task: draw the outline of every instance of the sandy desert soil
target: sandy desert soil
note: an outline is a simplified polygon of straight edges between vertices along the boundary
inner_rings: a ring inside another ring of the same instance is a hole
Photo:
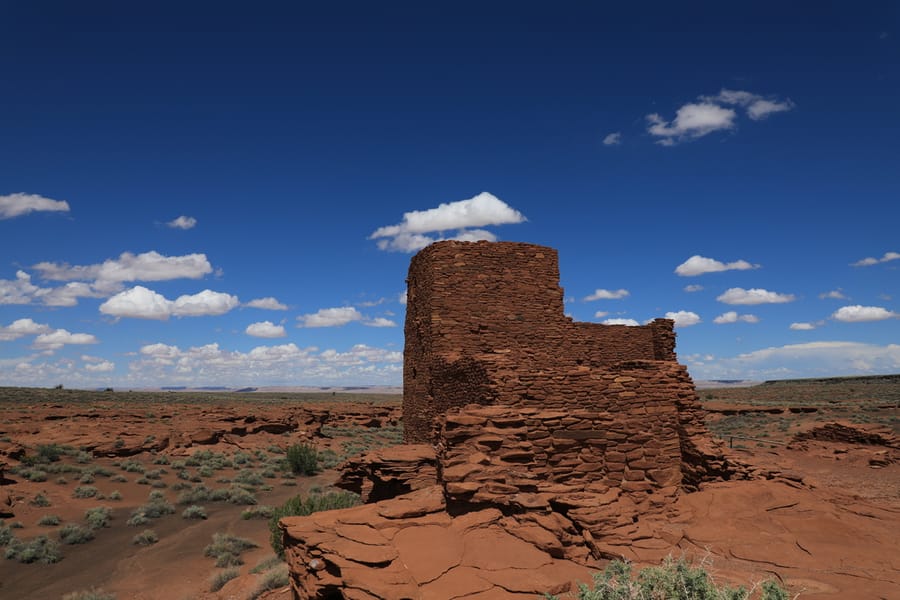
[[[280,505],[290,497],[325,488],[338,477],[334,468],[343,458],[371,448],[400,442],[400,398],[387,395],[163,393],[94,392],[0,388],[0,465],[6,464],[0,495],[0,518],[9,533],[24,542],[43,534],[56,541],[67,523],[87,527],[86,510],[106,506],[112,511],[109,526],[95,530],[90,542],[60,545],[63,559],[53,564],[27,564],[0,558],[0,599],[57,598],[74,591],[99,587],[121,599],[250,599],[279,567],[272,557],[267,519],[241,519],[243,510]],[[790,443],[798,433],[833,422],[879,430],[889,437],[900,429],[900,377],[895,379],[781,383],[701,391],[711,430],[733,444],[744,460],[787,474],[777,481],[719,483],[682,497],[681,547],[711,553],[714,573],[734,582],[765,576],[778,576],[803,598],[900,598],[900,448],[822,438]],[[210,591],[212,578],[225,570],[203,553],[215,533],[227,533],[252,541],[257,547],[242,553],[237,577],[215,592]],[[297,476],[283,469],[285,447],[310,441],[324,454],[327,469],[312,477]],[[151,492],[161,496],[175,511],[138,526],[127,525],[134,512],[149,503]],[[188,501],[187,495],[203,486],[226,499]],[[134,545],[133,538],[149,527],[159,539],[149,546]],[[40,462],[40,446],[64,448],[57,460]],[[182,512],[192,503],[203,507],[207,519],[184,519]],[[651,549],[636,549],[636,560],[651,563],[659,559]],[[231,502],[226,492],[242,486],[257,504],[238,504],[247,497],[235,491]],[[285,588],[274,584],[271,598],[290,598]],[[39,524],[49,516],[59,516],[59,525]],[[254,567],[267,560],[268,566],[253,574]]]

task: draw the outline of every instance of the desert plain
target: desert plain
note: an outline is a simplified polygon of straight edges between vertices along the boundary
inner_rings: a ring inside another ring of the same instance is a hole
[[[321,497],[333,491],[346,460],[402,443],[401,397],[397,394],[285,392],[143,392],[21,388],[0,388],[0,541],[5,557],[0,559],[0,599],[42,598],[193,599],[292,598],[286,566],[270,545],[272,512],[293,497]],[[757,480],[704,483],[699,491],[681,494],[667,539],[643,539],[623,557],[639,566],[657,564],[667,555],[682,556],[704,566],[719,581],[748,585],[774,577],[796,598],[900,598],[900,375],[768,382],[753,386],[698,389],[709,429],[743,461],[771,475]],[[315,474],[294,473],[285,457],[289,448],[299,445],[315,448],[320,463]],[[541,596],[493,583],[477,592],[445,592],[445,598],[536,598]],[[422,543],[421,560],[440,550]],[[592,571],[564,574],[588,582]]]

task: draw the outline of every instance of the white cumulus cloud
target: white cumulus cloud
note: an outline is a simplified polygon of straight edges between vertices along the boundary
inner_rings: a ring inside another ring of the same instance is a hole
[[[727,263],[724,263],[714,259],[698,255],[694,255],[681,264],[676,267],[675,273],[681,276],[695,276],[707,273],[731,270],[746,270],[759,268],[760,265],[755,265],[743,260],[739,260]],[[689,290],[685,291],[697,291],[693,289]]]
[[[197,279],[212,272],[212,268],[205,254],[199,253],[177,256],[164,256],[154,250],[137,255],[127,252],[121,254],[118,259],[108,259],[102,263],[90,265],[72,265],[47,262],[39,263],[33,267],[39,271],[44,279],[57,281],[92,280],[109,284],[138,281],[160,281],[184,278]]]
[[[33,344],[35,348],[53,350],[59,349],[65,345],[71,345],[94,344],[99,342],[94,335],[82,333],[71,333],[64,329],[58,329],[51,332],[38,335],[35,339]]]
[[[298,320],[301,327],[329,327],[342,326],[355,321],[361,321],[364,317],[355,307],[337,307],[321,309],[315,313],[298,316]]]
[[[609,134],[605,136],[603,140],[603,144],[607,146],[619,145],[621,142],[622,136],[621,132],[615,132]]]
[[[713,322],[716,324],[727,324],[740,322],[755,323],[759,322],[759,318],[751,314],[745,314],[741,315],[734,311],[728,311],[714,318]]]
[[[382,317],[378,317],[364,322],[365,325],[372,327],[396,327],[397,323],[389,319]]]
[[[264,338],[277,338],[286,336],[285,328],[281,325],[276,325],[269,321],[265,321],[261,322],[253,323],[246,328],[245,333],[250,336]]]
[[[287,310],[288,306],[280,302],[273,297],[266,297],[249,301],[245,306],[255,308],[269,310]]]
[[[603,321],[602,323],[606,325],[616,325],[637,326],[641,325],[637,320],[626,318],[611,318]]]
[[[871,266],[876,264],[888,262],[900,259],[900,253],[896,252],[887,252],[880,258],[868,257],[852,263],[850,265],[856,267],[863,266]]]
[[[436,241],[447,239],[455,239],[463,241],[496,240],[496,236],[480,227],[520,223],[527,220],[522,214],[488,192],[483,192],[470,199],[441,204],[436,208],[426,210],[406,212],[400,224],[381,227],[370,235],[368,239],[375,239],[379,248],[383,250],[411,252],[418,250]],[[437,232],[441,233],[456,230],[456,235],[449,237],[429,235]]]
[[[167,227],[174,228],[185,230],[195,227],[197,223],[197,219],[193,217],[182,215],[173,220],[166,223]]]
[[[694,312],[681,310],[682,311],[668,312],[665,313],[665,318],[673,320],[678,327],[685,327],[695,325],[701,322],[700,316]]]
[[[94,362],[90,362],[84,365],[84,369],[90,372],[95,373],[102,373],[111,372],[115,370],[115,365],[112,361],[105,360]]]
[[[0,220],[12,218],[28,214],[32,212],[68,212],[70,208],[67,202],[54,200],[33,194],[17,193],[6,195],[0,195]]]
[[[727,304],[738,305],[750,305],[780,303],[786,303],[794,301],[797,298],[791,294],[783,294],[758,288],[747,289],[739,288],[730,288],[716,298],[719,301]]]
[[[900,314],[886,309],[882,307],[855,305],[848,305],[840,308],[831,315],[833,319],[843,322],[863,322],[878,321],[900,317]]]
[[[794,322],[788,327],[792,330],[799,331],[807,331],[815,329],[816,325],[812,323],[806,322]]]
[[[602,289],[596,289],[595,292],[584,298],[585,301],[594,301],[604,299],[623,299],[629,296],[630,292],[625,289],[612,290]]]
[[[29,335],[35,335],[47,333],[53,330],[48,325],[37,323],[29,318],[24,318],[13,321],[9,326],[0,326],[0,341],[11,341]]]
[[[166,320],[172,316],[182,317],[191,316],[215,316],[227,313],[240,304],[238,298],[229,294],[205,290],[193,295],[182,295],[173,301],[154,291],[142,286],[136,286],[111,297],[100,306],[100,312],[118,318],[124,317],[145,319]]]

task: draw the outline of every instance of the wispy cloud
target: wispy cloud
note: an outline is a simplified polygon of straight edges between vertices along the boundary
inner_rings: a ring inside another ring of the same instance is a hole
[[[136,286],[111,297],[99,307],[101,313],[118,318],[126,317],[131,318],[159,320],[166,320],[172,316],[181,317],[215,316],[225,314],[241,304],[236,296],[207,289],[192,295],[183,295],[174,300],[170,300],[158,293],[142,286]]]
[[[611,318],[603,321],[602,323],[608,325],[619,325],[634,326],[638,326],[641,324],[639,322],[633,319],[627,318]]]
[[[524,215],[488,192],[483,192],[470,199],[441,204],[436,208],[405,213],[400,224],[377,228],[368,238],[377,241],[378,249],[391,251],[414,252],[436,241],[447,239],[453,239],[463,241],[476,241],[481,240],[496,241],[496,236],[490,232],[479,228],[487,226],[522,223],[527,220]],[[443,236],[443,232],[456,231],[455,235],[448,238]]]
[[[751,323],[755,323],[759,322],[759,318],[752,314],[739,314],[735,311],[728,311],[714,318],[713,322],[716,324],[728,324],[740,322]]]
[[[268,310],[287,310],[288,306],[280,302],[275,297],[267,297],[263,298],[255,299],[246,303],[245,306],[253,308]]]
[[[0,195],[0,220],[12,218],[25,215],[34,212],[67,212],[71,209],[66,201],[59,201],[43,197],[39,195],[20,193],[5,195]]]
[[[602,143],[607,146],[612,146],[621,144],[622,135],[621,132],[614,132],[605,136]]]
[[[819,294],[819,299],[839,299],[843,300],[847,299],[842,290],[840,289],[833,290]]]
[[[365,321],[364,324],[370,327],[395,327],[399,325],[397,323],[389,319],[382,317],[378,317],[373,319]]]
[[[750,305],[780,303],[786,303],[794,301],[797,298],[792,294],[783,294],[758,288],[749,289],[737,288],[730,288],[716,298],[719,301],[727,304],[738,305]]]
[[[731,106],[743,108],[750,119],[756,121],[762,120],[776,113],[788,111],[795,107],[792,101],[763,96],[745,91],[723,89],[716,96],[700,96],[697,102],[686,103],[677,109],[675,116],[670,122],[657,113],[646,115],[648,133],[657,138],[657,143],[666,146],[672,146],[685,141],[696,139],[717,131],[735,130],[738,113]]]
[[[814,323],[806,322],[793,322],[789,327],[789,329],[797,331],[807,331],[816,329],[818,325]]]
[[[681,264],[677,266],[674,272],[680,276],[695,276],[707,273],[727,271],[730,270],[745,270],[756,269],[761,266],[757,264],[752,264],[745,260],[739,260],[727,263],[724,263],[714,259],[698,255],[694,255]],[[694,290],[686,290],[687,291],[696,291]]]
[[[344,326],[349,323],[362,320],[363,316],[356,308],[347,306],[321,309],[314,313],[307,314],[297,317],[298,321],[300,322],[298,326],[311,328]]]
[[[705,288],[701,285],[697,284],[690,284],[692,285],[688,285],[683,288],[685,292],[692,293],[698,292],[703,290]]]
[[[612,290],[602,289],[597,289],[595,292],[585,297],[584,301],[608,300],[623,299],[629,296],[630,292],[625,289]]]
[[[878,264],[900,259],[900,253],[891,251],[885,253],[881,258],[867,257],[853,263],[851,263],[851,266],[858,267],[870,266]]]
[[[193,217],[182,215],[173,220],[166,223],[167,227],[185,230],[191,229],[197,225],[197,219]]]

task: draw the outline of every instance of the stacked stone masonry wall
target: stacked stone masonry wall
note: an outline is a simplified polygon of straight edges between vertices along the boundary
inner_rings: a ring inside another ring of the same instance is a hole
[[[435,420],[451,408],[473,403],[490,404],[498,401],[492,387],[502,379],[494,368],[512,364],[514,373],[535,374],[572,370],[582,367],[608,367],[623,361],[675,361],[673,322],[661,318],[646,326],[628,327],[574,322],[564,315],[556,250],[523,243],[437,242],[416,254],[409,269],[404,376],[404,422],[407,442],[433,442]]]

